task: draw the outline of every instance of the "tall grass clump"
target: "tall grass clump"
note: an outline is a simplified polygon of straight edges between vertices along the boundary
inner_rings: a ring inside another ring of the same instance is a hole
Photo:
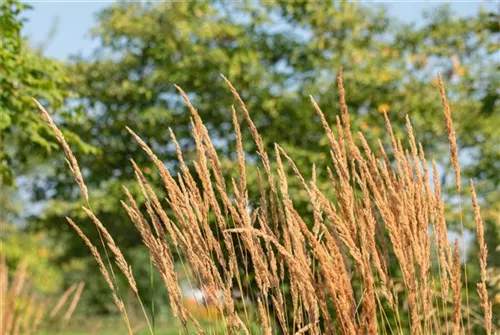
[[[225,334],[249,333],[252,320],[259,320],[261,334],[461,334],[470,332],[469,324],[489,334],[493,334],[491,308],[486,289],[486,249],[483,224],[475,191],[471,180],[471,195],[477,229],[481,280],[476,287],[483,310],[471,310],[466,296],[467,282],[458,242],[449,242],[444,200],[435,162],[430,169],[422,146],[415,137],[410,119],[406,118],[407,137],[402,139],[395,136],[388,114],[384,113],[388,143],[379,142],[375,147],[370,146],[363,134],[352,131],[342,80],[342,70],[338,73],[340,112],[334,130],[330,127],[319,104],[311,96],[311,102],[328,138],[331,163],[324,173],[329,177],[331,189],[323,191],[316,182],[316,166],[312,166],[311,180],[307,180],[289,155],[278,143],[272,152],[268,152],[244,102],[233,85],[223,77],[245,120],[255,143],[259,163],[248,164],[236,109],[231,107],[236,138],[237,174],[227,177],[210,136],[197,111],[181,88],[176,86],[191,113],[192,134],[196,148],[196,160],[187,162],[172,130],[170,135],[177,152],[179,170],[175,175],[132,128],[126,128],[154,163],[164,185],[166,198],[160,200],[138,164],[130,161],[145,202],[142,206],[124,186],[125,199],[121,203],[137,230],[168,293],[172,311],[185,328],[195,329],[198,334],[209,333],[184,304],[175,263],[179,257],[185,270],[192,274],[192,285],[203,286],[208,301],[218,311],[212,322],[214,328],[222,326]],[[103,224],[87,206],[84,210],[102,234],[101,242],[106,251],[105,259],[113,258],[139,300],[140,295],[130,267]],[[68,218],[69,222],[90,248],[125,320],[129,322],[122,298],[117,291],[115,273],[78,225]],[[441,94],[458,192],[461,186],[456,139],[444,87],[440,79]],[[70,167],[86,201],[90,198],[76,160],[48,113],[39,105],[63,147]],[[290,178],[296,178],[307,196],[311,211],[309,216],[298,212],[289,188]],[[249,195],[247,171],[257,168],[259,193]],[[250,280],[253,291],[244,290]],[[149,325],[149,314],[144,310],[144,315]]]
[[[85,284],[82,282],[72,285],[58,297],[48,297],[39,292],[33,287],[26,262],[21,260],[14,273],[10,273],[9,268],[3,256],[0,259],[0,335],[34,335],[45,329],[49,326],[51,330],[62,329],[70,320],[78,304]]]

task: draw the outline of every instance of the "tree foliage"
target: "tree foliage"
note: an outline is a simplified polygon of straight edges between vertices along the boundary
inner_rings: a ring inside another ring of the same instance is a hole
[[[31,7],[16,0],[5,0],[0,3],[0,20],[1,28],[0,51],[0,84],[2,88],[0,94],[0,130],[1,134],[0,149],[0,184],[9,186],[14,184],[14,179],[26,172],[29,168],[38,163],[40,158],[46,158],[48,153],[56,147],[54,139],[47,130],[43,121],[36,112],[31,98],[35,97],[51,106],[51,109],[59,110],[65,107],[65,102],[73,94],[67,89],[71,80],[62,63],[53,59],[42,56],[41,52],[31,49],[21,34],[24,21],[22,14]],[[59,115],[62,122],[70,120],[74,115],[74,111],[64,108]],[[76,134],[67,132],[67,137],[80,148],[89,149],[81,142]]]

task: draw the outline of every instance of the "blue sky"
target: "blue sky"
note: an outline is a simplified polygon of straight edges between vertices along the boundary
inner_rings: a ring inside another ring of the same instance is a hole
[[[28,36],[34,46],[44,45],[45,55],[60,59],[65,59],[70,55],[79,53],[88,54],[96,44],[89,36],[89,30],[95,23],[96,13],[110,4],[112,1],[26,1],[34,8],[26,13],[27,22],[24,28],[24,35]],[[431,10],[444,2],[404,1],[369,1],[365,5],[379,4],[383,3],[389,10],[391,14],[403,21],[419,23],[422,19],[421,13],[425,10]],[[458,15],[463,16],[473,15],[482,6],[489,10],[493,10],[499,6],[497,1],[471,1],[465,2],[453,1],[448,3]],[[55,35],[48,39],[51,31],[55,27]]]

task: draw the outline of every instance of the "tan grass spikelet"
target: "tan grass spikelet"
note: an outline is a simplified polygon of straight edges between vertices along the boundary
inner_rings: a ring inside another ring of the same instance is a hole
[[[21,294],[27,278],[27,261],[21,261],[18,266],[14,274],[12,282],[6,291],[2,299],[3,301],[5,298],[4,309],[0,312],[2,312],[2,328],[5,334],[8,334],[15,329],[16,324],[15,305],[15,301]],[[7,269],[7,267],[5,266],[2,268]]]
[[[82,294],[84,288],[86,284],[82,282],[77,285],[77,288],[74,294],[70,304],[65,314],[64,315],[64,319],[67,323],[70,320],[77,306]]]
[[[488,292],[486,286],[486,279],[487,257],[488,250],[484,238],[484,227],[480,212],[480,207],[478,203],[475,188],[472,180],[470,180],[471,195],[474,217],[476,223],[477,239],[479,247],[479,252],[478,256],[479,260],[480,274],[481,282],[477,284],[477,291],[479,295],[484,315],[484,322],[486,331],[488,335],[492,334],[492,303],[488,299]]]
[[[339,96],[340,105],[341,113],[341,118],[343,125],[345,129],[344,131],[346,136],[349,147],[354,144],[352,139],[352,135],[350,122],[350,118],[347,105],[345,96],[345,92],[343,82],[343,69],[342,67],[338,69],[337,81],[337,85]]]
[[[46,306],[44,302],[40,303],[36,311],[32,325],[30,331],[31,333],[35,333],[39,328],[41,324],[46,311],[47,306]]]
[[[50,313],[50,318],[54,318],[64,305],[67,301],[73,292],[77,289],[78,285],[76,284],[72,284],[60,297],[57,302],[54,306]]]
[[[258,298],[258,303],[257,301],[260,319],[264,332],[265,335],[270,335],[272,334],[272,330],[268,316],[263,304],[260,298]]]
[[[132,270],[119,248],[116,244],[114,240],[108,231],[101,222],[94,214],[91,210],[85,207],[81,207],[88,216],[89,216],[96,226],[102,233],[104,238],[105,239],[110,250],[115,257],[115,261],[121,271],[126,277],[129,284],[134,293],[138,293],[137,285],[133,275]]]
[[[89,198],[88,194],[88,190],[81,172],[77,161],[65,139],[62,133],[56,125],[53,120],[51,116],[47,111],[37,100],[33,98],[33,100],[36,104],[39,109],[42,113],[42,116],[49,126],[60,143],[63,149],[67,159],[67,162],[71,171],[74,175],[77,183],[82,193],[84,199],[88,202]]]
[[[105,266],[100,254],[97,249],[83,232],[73,220],[67,217],[67,221],[77,233],[87,246],[90,250],[99,267],[100,271],[104,278],[113,295],[114,302],[120,311],[123,311],[125,307],[123,302],[118,296],[114,285],[110,275],[108,271]]]
[[[453,265],[452,280],[451,287],[452,285],[453,301],[453,311],[452,322],[453,326],[452,333],[454,335],[459,335],[461,332],[461,317],[462,319],[461,310],[461,292],[462,284],[461,277],[460,260],[458,240],[455,240],[454,247]]]
[[[450,154],[452,163],[455,173],[455,179],[458,192],[460,193],[461,187],[461,181],[459,160],[456,136],[452,118],[451,115],[451,111],[448,100],[446,96],[445,86],[439,73],[437,77],[440,91],[441,101],[442,101],[443,111],[445,118],[445,124],[449,142],[450,146]]]

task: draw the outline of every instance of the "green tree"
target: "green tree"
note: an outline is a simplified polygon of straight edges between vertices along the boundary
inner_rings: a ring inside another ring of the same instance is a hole
[[[2,186],[13,186],[16,178],[25,173],[34,165],[40,163],[40,159],[46,158],[49,153],[56,147],[56,141],[44,125],[43,121],[36,112],[35,107],[31,98],[35,98],[51,106],[52,110],[60,110],[59,116],[61,123],[68,122],[74,115],[76,111],[65,107],[64,103],[72,95],[67,88],[70,82],[70,78],[62,63],[53,59],[42,56],[41,52],[30,48],[26,40],[21,34],[24,21],[23,12],[31,7],[16,0],[5,0],[0,3],[0,23],[1,27],[0,50],[0,84],[2,88],[0,94],[0,182]],[[66,136],[81,149],[87,149],[75,133],[66,132]]]
[[[100,155],[79,156],[85,172],[94,210],[108,226],[123,247],[135,246],[139,240],[122,223],[127,221],[118,201],[123,196],[121,185],[131,186],[133,175],[129,160],[132,156],[143,168],[152,165],[123,128],[128,125],[145,138],[169,167],[175,169],[175,151],[168,136],[168,127],[172,128],[188,156],[193,145],[189,135],[189,115],[173,84],[178,84],[187,92],[210,130],[218,139],[219,150],[228,154],[227,169],[233,168],[229,153],[233,152],[230,105],[235,103],[218,74],[222,73],[234,83],[247,105],[268,149],[278,142],[289,152],[306,175],[314,162],[318,166],[319,180],[327,180],[324,168],[329,158],[323,154],[327,141],[307,95],[313,95],[320,103],[332,125],[339,109],[336,82],[337,67],[344,66],[345,85],[353,127],[364,130],[372,143],[383,136],[381,110],[387,110],[397,129],[403,129],[405,114],[409,114],[428,155],[445,168],[449,165],[442,154],[448,150],[438,90],[435,86],[436,69],[440,71],[446,81],[465,165],[465,176],[477,179],[485,209],[498,208],[500,179],[497,174],[500,151],[499,147],[498,66],[495,62],[497,27],[494,23],[499,17],[485,11],[468,18],[457,17],[447,6],[427,16],[422,26],[404,24],[389,15],[384,8],[345,2],[325,1],[263,2],[229,3],[213,2],[119,3],[111,5],[100,13],[93,33],[99,44],[93,56],[85,59],[76,58],[69,66],[75,80],[69,88],[83,98],[79,101],[87,112],[84,122],[68,129],[101,151]],[[60,159],[53,163],[55,173],[44,177],[45,196],[53,201],[38,223],[62,231],[64,215],[79,216],[81,212],[73,201],[79,197],[67,168]],[[70,243],[68,256],[81,255],[81,242]],[[249,140],[244,145],[251,156],[256,153]],[[295,199],[300,203],[302,193],[298,191]],[[151,172],[147,178],[157,179],[156,173]]]

